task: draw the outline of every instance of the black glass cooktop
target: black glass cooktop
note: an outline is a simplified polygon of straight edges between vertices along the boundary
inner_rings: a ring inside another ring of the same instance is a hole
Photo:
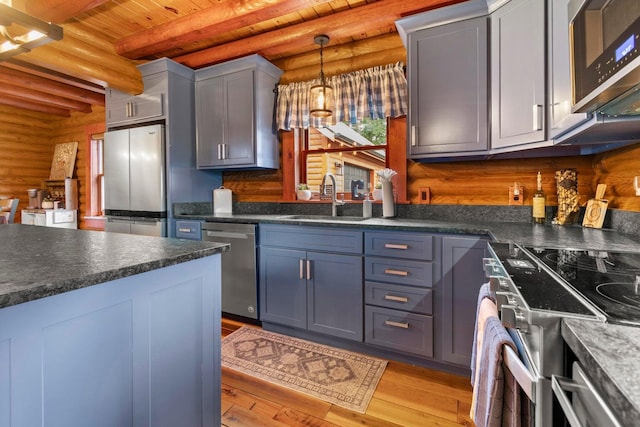
[[[529,308],[533,310],[551,311],[564,314],[595,317],[594,312],[584,304],[564,285],[558,279],[538,265],[529,254],[516,245],[501,243],[491,243],[491,248],[499,260]]]
[[[609,321],[614,322],[640,325],[640,252],[617,252],[557,249],[525,248],[530,252],[550,269],[605,313]]]

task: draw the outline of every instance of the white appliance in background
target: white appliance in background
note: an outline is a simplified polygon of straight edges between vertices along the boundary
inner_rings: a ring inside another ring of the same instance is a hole
[[[105,231],[166,237],[167,231],[166,182],[164,140],[164,125],[158,124],[105,132],[104,151],[105,214],[106,216]]]
[[[21,210],[21,224],[32,225],[60,228],[77,229],[77,210],[57,209],[33,209]]]

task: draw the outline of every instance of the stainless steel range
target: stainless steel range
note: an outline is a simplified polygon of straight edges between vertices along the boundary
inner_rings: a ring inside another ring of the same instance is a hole
[[[520,359],[529,371],[520,382],[530,398],[532,425],[539,426],[565,425],[566,420],[572,425],[619,425],[593,388],[579,366],[567,369],[560,328],[562,318],[571,317],[589,321],[617,323],[640,326],[640,253],[630,253],[525,247],[513,244],[490,243],[492,258],[485,260],[485,267],[500,313],[502,322],[509,331],[518,347]],[[563,388],[568,387],[573,393],[571,399]],[[588,419],[596,420],[596,424],[587,424]],[[573,374],[573,380],[564,377]],[[554,392],[558,400],[554,404]]]

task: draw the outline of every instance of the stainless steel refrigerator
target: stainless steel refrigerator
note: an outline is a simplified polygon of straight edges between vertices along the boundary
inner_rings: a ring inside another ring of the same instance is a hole
[[[167,211],[164,126],[159,124],[105,132],[104,143],[104,168],[105,212],[106,218],[105,231],[165,237],[167,233]]]

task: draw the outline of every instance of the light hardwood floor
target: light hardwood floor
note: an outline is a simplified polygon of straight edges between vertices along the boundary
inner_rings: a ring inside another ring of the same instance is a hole
[[[474,426],[468,415],[471,402],[471,389],[468,378],[444,373],[397,362],[390,361],[381,379],[365,414],[356,413],[294,391],[283,388],[228,369],[222,369],[222,427],[273,427],[277,426],[314,427],[328,427],[332,426],[351,427],[359,426],[382,427]],[[227,335],[244,324],[223,318],[222,327],[222,337]]]

